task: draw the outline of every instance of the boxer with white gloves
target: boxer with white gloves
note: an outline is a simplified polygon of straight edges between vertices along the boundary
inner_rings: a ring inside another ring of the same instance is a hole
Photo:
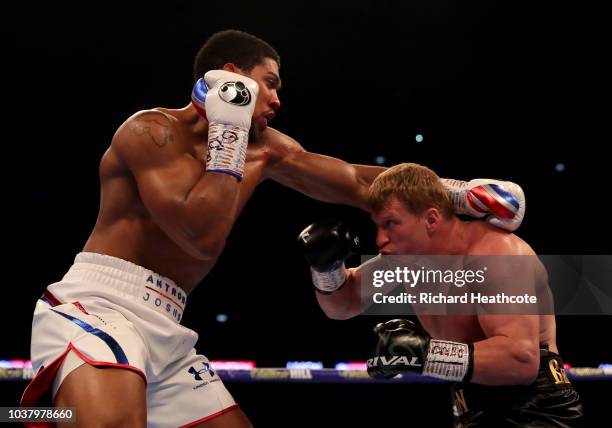
[[[197,354],[193,347],[198,335],[180,325],[187,296],[214,268],[237,217],[260,183],[269,178],[321,201],[345,204],[368,210],[367,195],[370,184],[385,168],[350,164],[342,160],[305,151],[295,140],[267,126],[280,107],[280,57],[265,41],[244,32],[229,30],[213,34],[202,47],[194,61],[194,85],[191,102],[180,108],[156,108],[138,112],[127,119],[117,130],[99,165],[101,196],[98,218],[88,239],[65,279],[49,286],[37,304],[34,315],[31,358],[37,374],[23,396],[23,406],[59,405],[75,407],[82,425],[177,426],[188,425],[246,427],[250,424],[204,356]],[[97,406],[101,395],[105,397],[106,407]]]

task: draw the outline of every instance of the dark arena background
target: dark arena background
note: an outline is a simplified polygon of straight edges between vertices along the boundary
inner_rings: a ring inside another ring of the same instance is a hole
[[[337,157],[352,163],[389,165],[409,161],[425,164],[444,177],[508,179],[522,185],[527,199],[526,218],[517,233],[540,254],[586,255],[610,253],[609,176],[609,97],[604,95],[605,58],[604,27],[598,11],[584,3],[417,0],[409,1],[345,1],[236,2],[206,1],[96,3],[18,2],[5,15],[3,62],[5,230],[0,355],[0,406],[15,406],[28,381],[21,378],[8,381],[10,369],[29,359],[31,318],[35,302],[47,285],[61,278],[85,242],[95,222],[99,204],[98,164],[117,127],[135,111],[156,107],[181,108],[190,101],[193,56],[211,33],[230,28],[248,31],[268,41],[281,54],[281,110],[271,125],[298,140],[307,150]],[[288,362],[307,362],[306,367],[333,369],[338,362],[365,362],[374,344],[373,326],[386,318],[366,316],[344,321],[328,320],[316,303],[308,267],[296,245],[296,235],[309,223],[329,217],[348,221],[360,234],[366,255],[375,253],[374,229],[367,214],[356,209],[317,202],[273,182],[262,183],[244,210],[215,269],[190,296],[183,324],[199,333],[198,351],[217,361],[251,361],[258,367],[286,368]],[[450,426],[450,396],[445,383],[395,382],[375,383],[358,376],[333,379],[293,370],[225,380],[228,388],[256,426]],[[602,426],[611,383],[598,366],[612,363],[609,342],[612,317],[602,313],[557,317],[559,351],[568,365],[595,369],[573,372],[573,383],[582,396],[589,426]],[[357,257],[348,260],[349,267],[360,263]]]

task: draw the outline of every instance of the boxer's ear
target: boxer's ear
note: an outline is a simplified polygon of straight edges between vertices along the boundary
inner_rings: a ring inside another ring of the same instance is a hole
[[[231,72],[243,74],[241,69],[234,64],[232,63],[227,63],[223,65],[223,70]]]
[[[425,221],[426,227],[428,232],[432,232],[436,231],[439,227],[441,223],[442,218],[443,218],[439,210],[435,208],[429,208],[424,212],[423,217]]]

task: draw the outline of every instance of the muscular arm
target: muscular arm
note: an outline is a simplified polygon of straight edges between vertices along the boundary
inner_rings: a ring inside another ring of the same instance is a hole
[[[509,304],[493,303],[482,307],[485,313],[477,316],[478,323],[486,339],[474,343],[474,363],[473,382],[491,385],[516,384],[529,384],[536,378],[539,366],[539,347],[540,317],[536,314],[527,316],[525,306]],[[496,239],[496,233],[489,242],[482,242],[473,251],[485,254],[496,254],[496,256],[485,258],[488,270],[483,288],[491,295],[502,293],[509,295],[536,294],[536,275],[539,261],[529,246],[518,238],[505,236]]]
[[[344,284],[340,289],[328,294],[323,294],[316,291],[316,297],[319,305],[328,318],[339,320],[343,320],[355,317],[362,312],[362,302],[360,288],[360,274],[358,268],[349,268],[347,278]]]
[[[320,201],[343,204],[359,208],[369,212],[370,208],[367,203],[367,196],[369,187],[375,178],[384,171],[385,167],[351,164],[339,159],[305,151],[296,141],[274,129],[268,128],[261,139],[269,148],[269,157],[265,176]],[[441,179],[458,214],[465,214],[478,218],[488,216],[487,221],[499,228],[510,231],[516,230],[523,220],[525,208],[525,198],[522,188],[514,183],[488,179],[478,179],[468,182],[450,179]]]
[[[195,159],[188,151],[174,128],[171,118],[159,112],[152,111],[132,117],[122,125],[114,136],[112,144],[135,178],[142,201],[155,223],[186,252],[197,259],[206,260],[217,257],[223,247],[235,218],[238,204],[239,184],[236,179],[227,174],[217,173],[206,173],[203,163]]]
[[[267,144],[269,144],[272,155],[266,171],[266,177],[323,202],[345,204],[369,211],[367,203],[367,192],[371,183],[385,168],[381,167],[350,164],[342,160],[327,156],[308,152],[293,139],[273,129],[267,129],[266,134]]]
[[[372,286],[363,287],[362,282],[363,274],[367,278],[372,278],[373,271],[378,270],[388,270],[389,266],[385,263],[379,255],[363,263],[359,267],[347,269],[347,279],[341,288],[329,294],[316,293],[318,303],[323,311],[329,318],[341,320],[352,318],[362,313],[372,305],[372,296],[378,292],[385,294],[391,292],[394,288],[394,284],[389,284],[385,287],[379,288],[375,288]]]
[[[474,370],[471,382],[492,385],[530,384],[536,378],[539,366],[539,346],[538,339],[539,319],[538,315],[487,315],[478,317],[481,327],[488,338],[474,343]]]

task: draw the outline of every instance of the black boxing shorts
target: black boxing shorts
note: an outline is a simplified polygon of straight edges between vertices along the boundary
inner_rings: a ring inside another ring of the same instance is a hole
[[[560,356],[548,350],[546,345],[540,351],[540,368],[536,380],[529,385],[490,386],[475,384],[456,384],[453,388],[453,410],[455,427],[572,427],[583,426],[583,411],[579,396],[569,381],[563,369],[563,363]]]

